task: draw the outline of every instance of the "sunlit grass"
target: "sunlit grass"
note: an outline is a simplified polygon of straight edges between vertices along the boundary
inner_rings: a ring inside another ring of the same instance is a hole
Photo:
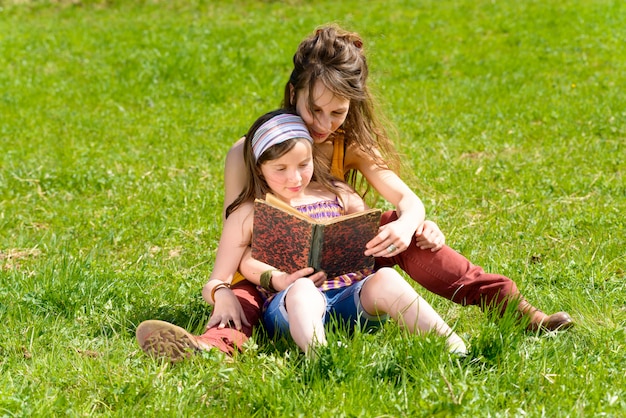
[[[605,1],[562,2],[424,1],[417,2],[175,1],[162,2],[82,1],[0,1],[0,411],[7,416],[93,415],[162,416],[232,415],[239,416],[618,416],[624,413],[626,326],[624,214],[626,210],[624,167],[626,119],[623,2]],[[403,174],[446,234],[447,243],[490,271],[510,275],[530,301],[546,311],[568,310],[577,323],[575,329],[559,335],[528,335],[509,317],[494,320],[475,307],[462,308],[417,288],[468,341],[472,354],[466,359],[450,359],[438,337],[408,338],[392,323],[376,334],[357,333],[352,339],[335,332],[318,362],[307,362],[291,343],[273,342],[258,334],[248,350],[227,363],[219,353],[206,353],[174,367],[147,358],[134,341],[135,326],[144,319],[160,318],[200,333],[211,311],[199,294],[211,270],[221,226],[223,160],[229,147],[260,114],[279,106],[297,43],[320,23],[337,22],[364,35],[371,71],[371,83],[389,119],[397,126],[399,147],[411,171]]]

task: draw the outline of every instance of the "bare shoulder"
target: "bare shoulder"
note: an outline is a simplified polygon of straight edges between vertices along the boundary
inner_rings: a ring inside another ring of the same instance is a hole
[[[352,213],[362,211],[368,208],[365,203],[361,197],[352,187],[345,183],[341,182],[337,182],[335,185],[342,201],[344,202],[345,206],[346,213]]]
[[[226,156],[224,170],[224,191],[223,214],[225,214],[226,209],[237,197],[243,189],[246,181],[245,174],[245,164],[243,152],[244,144],[244,138],[240,138],[229,150]]]
[[[344,159],[344,164],[346,169],[355,169],[362,172],[364,167],[369,167],[375,164],[381,157],[380,150],[373,148],[366,150],[357,144],[353,143],[346,148]]]
[[[243,235],[244,241],[250,237],[252,232],[253,222],[254,206],[252,202],[244,202],[226,218],[224,222],[224,230],[236,235],[239,234]]]
[[[230,213],[228,220],[232,218],[237,221],[240,222],[246,221],[247,219],[252,217],[254,210],[254,206],[253,202],[244,202],[236,208],[237,209]]]
[[[233,144],[227,153],[226,158],[226,164],[228,165],[229,160],[234,162],[241,161],[243,164],[243,149],[245,138],[246,137],[242,137]]]

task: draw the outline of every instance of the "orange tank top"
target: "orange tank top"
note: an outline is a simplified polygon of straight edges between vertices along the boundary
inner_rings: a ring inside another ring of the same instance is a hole
[[[345,154],[344,143],[344,138],[343,134],[337,134],[333,141],[333,152],[331,166],[331,175],[339,179],[343,180],[345,176],[344,163]]]

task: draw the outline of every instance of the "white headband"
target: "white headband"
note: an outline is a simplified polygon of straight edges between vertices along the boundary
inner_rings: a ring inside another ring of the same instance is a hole
[[[256,162],[259,158],[269,147],[284,142],[290,139],[299,138],[303,138],[308,140],[313,144],[313,140],[304,122],[299,116],[291,114],[280,114],[263,123],[256,131],[251,142],[253,152]]]

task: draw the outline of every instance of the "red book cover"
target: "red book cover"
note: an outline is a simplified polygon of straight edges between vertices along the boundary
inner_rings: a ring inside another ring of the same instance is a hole
[[[381,212],[378,208],[343,216],[320,222],[300,213],[295,209],[281,201],[276,201],[267,197],[271,202],[259,199],[255,200],[252,246],[252,256],[257,259],[278,269],[290,273],[309,266],[326,272],[329,278],[343,274],[373,267],[375,258],[363,255],[366,243],[374,237],[378,230]]]
[[[308,263],[314,224],[304,219],[297,217],[290,213],[271,205],[262,200],[256,200],[254,206],[254,213],[252,243],[252,256],[256,259],[283,271],[290,273],[310,265]]]

